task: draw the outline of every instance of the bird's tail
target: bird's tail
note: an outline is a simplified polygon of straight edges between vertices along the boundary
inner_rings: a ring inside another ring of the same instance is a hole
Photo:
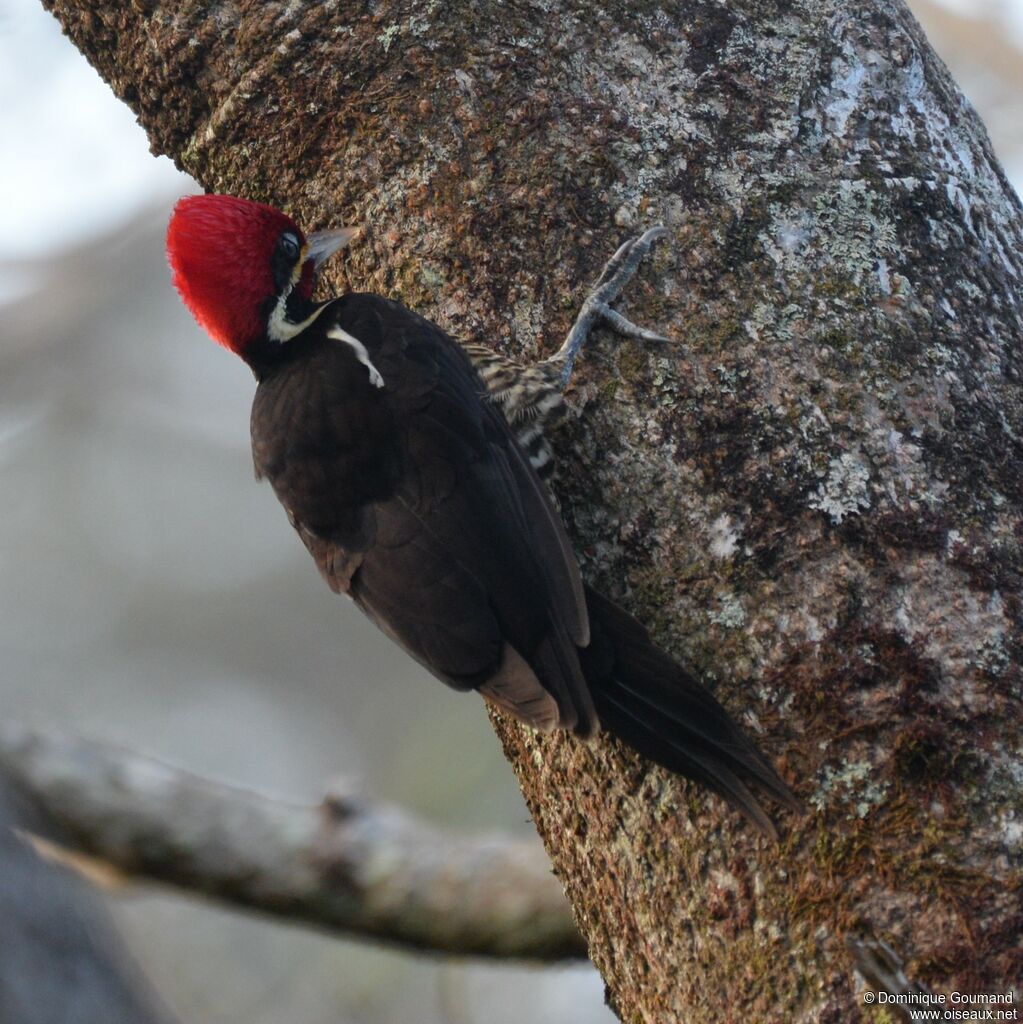
[[[616,605],[588,587],[586,593],[592,633],[591,645],[579,653],[601,725],[642,755],[672,771],[699,782],[719,794],[768,835],[777,838],[775,827],[750,789],[751,784],[794,810],[803,809],[768,761],[713,695],[653,643],[643,625]]]

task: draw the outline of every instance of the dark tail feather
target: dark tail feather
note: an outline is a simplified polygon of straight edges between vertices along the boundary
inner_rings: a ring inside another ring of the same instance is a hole
[[[751,783],[791,809],[803,810],[771,765],[711,693],[653,644],[644,628],[619,607],[587,587],[587,599],[593,637],[590,646],[579,653],[601,725],[644,756],[715,791],[767,834],[776,838],[775,827],[749,788]]]

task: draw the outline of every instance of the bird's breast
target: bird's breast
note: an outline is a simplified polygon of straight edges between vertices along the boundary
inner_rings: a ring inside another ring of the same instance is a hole
[[[367,350],[364,357],[352,344],[328,340],[265,376],[258,386],[252,410],[251,431],[256,476],[266,477],[293,519],[319,535],[341,538],[349,534],[353,543],[364,542],[366,506],[392,497],[402,465],[401,428],[384,390],[371,377],[365,361],[372,362]]]

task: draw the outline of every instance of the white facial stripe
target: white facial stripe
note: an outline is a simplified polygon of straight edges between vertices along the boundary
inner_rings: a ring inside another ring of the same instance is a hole
[[[338,326],[334,326],[327,331],[327,337],[344,342],[352,347],[357,357],[358,361],[367,367],[371,384],[378,388],[383,388],[385,383],[383,377],[372,363],[366,348],[359,340]]]
[[[267,324],[267,333],[271,340],[282,342],[288,340],[293,336],[292,325],[287,320],[287,302],[293,286],[290,284],[280,295]]]
[[[267,327],[268,336],[273,340],[279,342],[287,342],[310,326],[325,308],[327,304],[320,305],[311,315],[301,322],[295,323],[287,318],[287,301],[293,287],[289,286],[280,296],[269,319]]]
[[[287,317],[287,304],[291,293],[301,279],[308,248],[307,244],[302,247],[298,260],[294,265],[289,283],[279,297],[267,325],[267,332],[270,339],[279,342],[289,341],[312,323],[323,309],[323,304],[305,320],[297,324]]]

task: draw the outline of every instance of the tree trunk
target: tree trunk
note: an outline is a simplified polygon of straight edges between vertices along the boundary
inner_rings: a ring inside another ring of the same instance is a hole
[[[331,285],[392,294],[462,338],[533,356],[556,348],[602,261],[625,236],[660,220],[673,235],[625,299],[632,317],[680,340],[674,349],[596,337],[580,362],[573,394],[581,415],[561,434],[561,501],[588,578],[649,623],[662,644],[714,684],[721,699],[746,720],[810,808],[805,818],[784,817],[781,845],[768,843],[722,805],[603,739],[589,745],[496,724],[617,1012],[626,1021],[879,1021],[859,998],[854,941],[884,940],[906,960],[909,976],[942,991],[1000,992],[1021,976],[1020,558],[1023,475],[1021,395],[1021,211],[978,121],[900,0],[759,0],[629,3],[624,0],[311,4],[256,0],[213,4],[176,0],[47,0],[79,47],[139,115],[154,144],[207,186],[283,205],[308,227],[360,222],[369,229]]]

